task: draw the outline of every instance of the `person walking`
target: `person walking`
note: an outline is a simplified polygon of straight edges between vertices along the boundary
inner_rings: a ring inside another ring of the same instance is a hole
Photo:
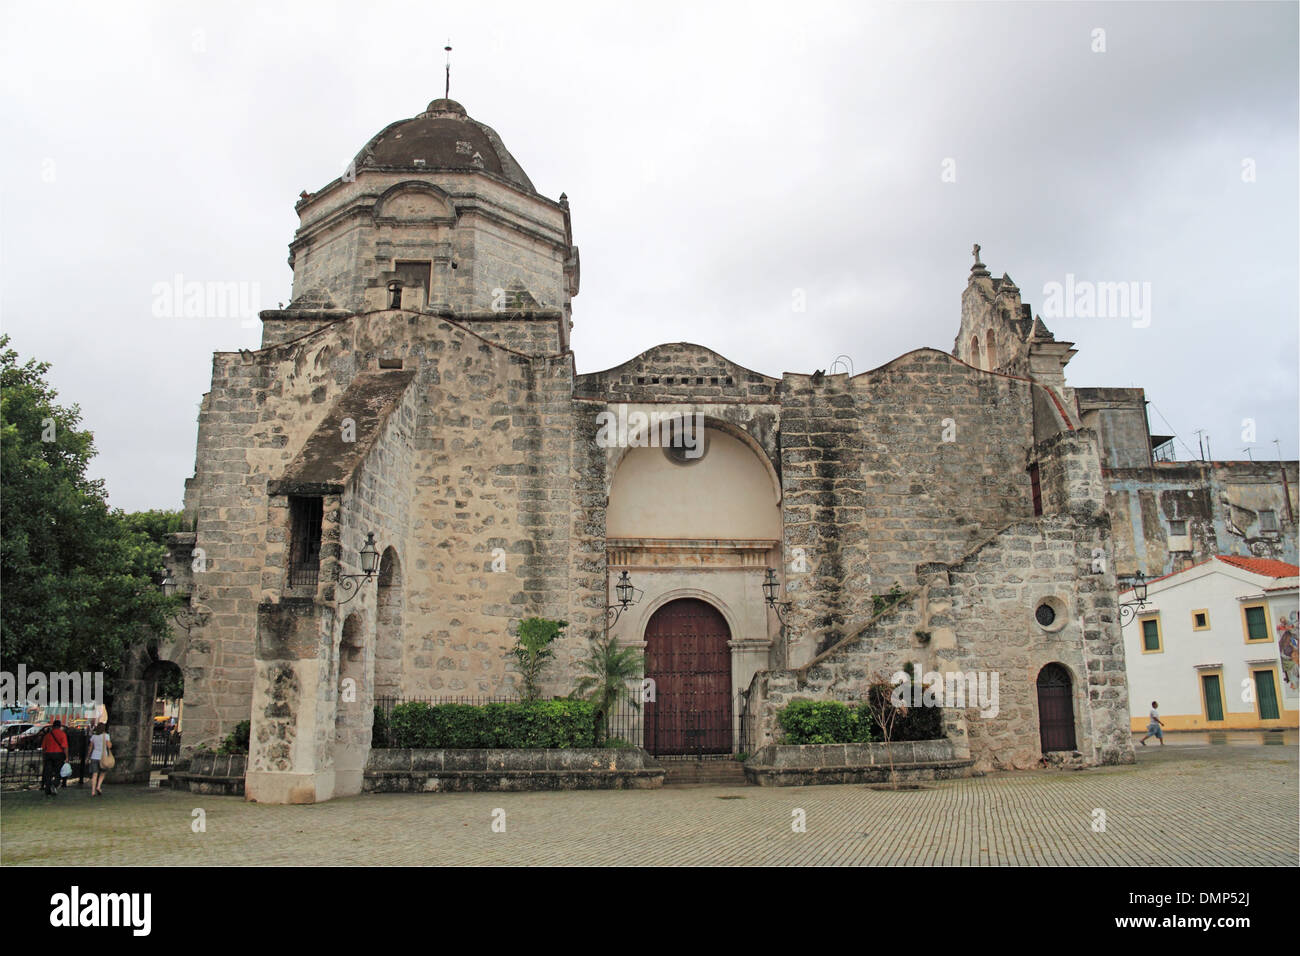
[[[102,789],[107,770],[101,767],[101,762],[104,758],[105,754],[111,751],[111,740],[105,723],[101,722],[94,727],[94,732],[89,739],[90,750],[89,755],[92,772],[92,797],[102,795]]]
[[[1147,739],[1154,735],[1163,747],[1163,742],[1162,723],[1158,716],[1158,702],[1152,701],[1148,724],[1147,733],[1139,742],[1144,746]]]
[[[56,719],[43,736],[42,745],[43,762],[41,787],[49,798],[57,796],[57,788],[61,786],[62,780],[60,773],[62,766],[67,761],[68,741],[60,720]]]

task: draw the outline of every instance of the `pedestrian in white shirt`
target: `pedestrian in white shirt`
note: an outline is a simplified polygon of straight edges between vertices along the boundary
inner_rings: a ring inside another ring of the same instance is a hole
[[[92,771],[92,787],[91,796],[101,796],[106,770],[101,768],[101,762],[107,752],[111,751],[111,741],[105,723],[101,722],[95,726],[95,732],[90,738],[90,751],[89,755]]]

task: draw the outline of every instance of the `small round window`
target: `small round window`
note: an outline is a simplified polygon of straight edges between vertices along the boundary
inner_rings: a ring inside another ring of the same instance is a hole
[[[1033,613],[1034,619],[1039,627],[1048,632],[1056,632],[1061,630],[1067,622],[1066,606],[1058,597],[1048,596],[1039,600],[1035,606]]]
[[[697,463],[707,454],[709,447],[708,429],[698,427],[688,419],[680,419],[670,428],[664,430],[663,450],[666,457],[676,465],[692,465]]]

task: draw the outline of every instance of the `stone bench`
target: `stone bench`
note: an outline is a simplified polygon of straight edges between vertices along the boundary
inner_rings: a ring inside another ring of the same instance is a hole
[[[167,777],[167,785],[173,789],[205,794],[244,796],[244,782],[247,766],[247,755],[233,754],[197,753],[188,758],[179,760]]]

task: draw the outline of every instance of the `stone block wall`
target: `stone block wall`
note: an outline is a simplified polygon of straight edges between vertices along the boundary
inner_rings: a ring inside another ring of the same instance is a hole
[[[1012,519],[1032,515],[1032,498],[1026,464],[1033,441],[1033,403],[1030,383],[980,372],[936,350],[914,351],[877,370],[853,377],[786,375],[782,386],[781,453],[786,555],[801,547],[811,568],[803,580],[788,574],[787,589],[795,603],[793,620],[802,635],[801,663],[863,623],[864,596],[886,593],[895,582],[905,590],[917,585],[916,566],[927,561],[953,561]]]
[[[1087,428],[1060,434],[1035,445],[1030,456],[1038,463],[1043,510],[1046,515],[1073,512],[1085,518],[1104,512],[1105,489],[1098,460],[1098,446],[1095,432]]]
[[[974,705],[944,711],[950,736],[964,733],[978,769],[1029,768],[1040,761],[1036,680],[1044,665],[1062,663],[1072,676],[1077,747],[1088,764],[1131,762],[1133,758],[1127,723],[1128,706],[1123,647],[1116,616],[1113,573],[1092,574],[1091,549],[1109,546],[1108,522],[1063,515],[1013,523],[955,565],[930,565],[916,594],[802,670],[773,671],[762,683],[763,733],[760,745],[778,740],[776,713],[794,698],[862,700],[873,674],[891,675],[913,662],[918,673],[979,673],[998,676],[997,714],[987,714]],[[1046,599],[1059,611],[1051,629],[1038,624],[1034,610]]]
[[[389,311],[358,316],[297,341],[246,355],[219,354],[201,420],[197,463],[187,500],[198,521],[196,547],[205,549],[209,570],[195,579],[195,608],[211,613],[207,627],[195,630],[187,666],[187,732],[187,743],[215,743],[249,712],[258,604],[280,599],[287,527],[286,500],[267,497],[267,482],[278,477],[359,371],[376,368],[380,358],[419,372],[397,420],[406,431],[381,442],[341,511],[358,519],[337,529],[326,514],[321,599],[328,602],[329,561],[340,554],[352,565],[366,530],[375,529],[381,545],[401,544],[407,671],[402,689],[409,695],[509,693],[511,631],[520,618],[532,614],[564,618],[570,604],[568,538],[571,528],[572,358],[533,359],[496,347],[454,323],[421,314]],[[493,571],[494,548],[505,552],[505,571]]]
[[[457,322],[485,339],[503,347],[527,355],[555,355],[563,351],[562,324],[565,320],[562,314],[553,311],[516,312],[507,311],[485,315],[480,313],[457,316]]]

